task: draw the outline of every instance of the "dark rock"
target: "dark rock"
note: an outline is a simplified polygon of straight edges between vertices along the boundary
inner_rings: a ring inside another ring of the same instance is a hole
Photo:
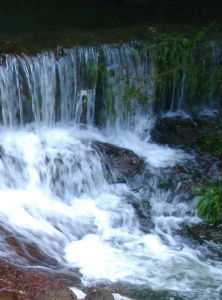
[[[143,187],[145,188],[141,188],[134,194],[131,193],[125,196],[125,201],[131,205],[135,210],[136,215],[139,221],[141,231],[145,232],[146,233],[150,233],[150,230],[154,228],[154,225],[153,220],[151,216],[151,206],[150,202],[151,194],[149,188]]]
[[[222,181],[222,161],[220,160],[221,161],[217,161],[213,163],[209,166],[208,167],[207,169],[206,167],[207,174],[209,178],[213,178],[216,181]]]
[[[222,244],[222,229],[218,227],[206,224],[199,224],[195,226],[188,229],[192,237],[196,240],[200,242],[209,241],[211,241],[218,244]]]
[[[63,57],[65,54],[64,48],[60,46],[57,48],[57,58]]]
[[[151,132],[151,136],[153,140],[158,143],[172,145],[172,146],[189,147],[199,150],[202,150],[210,153],[215,154],[213,147],[208,145],[207,141],[213,141],[222,135],[222,128],[221,124],[204,120],[198,119],[192,120],[194,119],[172,118],[159,118]]]
[[[108,179],[112,182],[125,182],[129,178],[134,176],[142,172],[144,165],[144,161],[132,151],[127,149],[110,144],[97,141],[94,141],[92,145],[102,156],[105,170],[108,174]]]
[[[175,145],[175,146],[182,145],[191,146],[197,143],[200,139],[201,135],[200,130],[197,124],[191,120],[190,119],[170,118],[159,118],[157,121],[155,126],[151,132],[151,135],[154,141],[162,144]]]
[[[102,288],[100,289],[96,289],[89,291],[90,292],[86,295],[85,300],[115,300],[113,296],[110,291],[106,288]]]
[[[40,249],[39,248],[36,244],[29,242],[23,237],[18,235],[17,236],[13,236],[12,234],[8,232],[8,233],[4,230],[5,235],[6,233],[5,241],[9,246],[18,256],[26,259],[28,263],[32,265],[36,265],[37,264],[43,266],[57,266],[58,262],[53,258],[49,256]],[[0,226],[0,231],[2,235],[2,229]]]
[[[37,300],[77,300],[77,297],[70,289],[66,288],[62,288],[64,289],[54,290],[49,290],[42,292],[42,294],[38,296]]]
[[[195,192],[197,188],[201,187],[201,182],[193,180],[194,181],[189,180],[187,181],[181,182],[178,186],[175,192],[176,195],[182,195],[183,199],[190,199],[194,197],[195,194],[196,196],[196,192]]]

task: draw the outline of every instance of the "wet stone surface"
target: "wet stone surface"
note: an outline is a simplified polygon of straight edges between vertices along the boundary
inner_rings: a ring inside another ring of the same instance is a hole
[[[111,144],[95,141],[92,145],[102,156],[105,171],[107,175],[107,179],[111,182],[125,182],[129,178],[134,176],[142,172],[144,168],[144,161],[133,152],[133,151],[123,148]]]
[[[64,281],[59,280],[52,277],[52,275],[48,275],[34,270],[27,270],[17,266],[9,264],[9,263],[2,260],[0,262],[0,300],[52,300],[74,300],[78,298],[72,293],[68,287],[69,283]]]
[[[202,243],[205,241],[212,242],[218,244],[222,244],[222,228],[206,224],[199,224],[197,225],[192,227],[188,229],[188,231],[193,238],[199,242]]]
[[[199,119],[169,118],[158,118],[156,123],[154,127],[151,132],[152,139],[156,142],[162,144],[167,144],[173,146],[178,146],[183,148],[188,147],[201,150],[202,148],[202,141],[207,138],[213,136],[222,134],[222,126],[217,122],[212,122],[204,120]]]

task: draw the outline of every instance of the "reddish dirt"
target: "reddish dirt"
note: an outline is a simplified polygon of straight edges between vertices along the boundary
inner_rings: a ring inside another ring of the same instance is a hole
[[[7,262],[3,260],[0,260],[0,299],[15,300],[25,299],[26,300],[37,300],[39,296],[43,293],[45,293],[50,290],[59,290],[67,288],[67,285],[56,280],[47,275],[37,271],[29,270],[22,269],[12,265]]]

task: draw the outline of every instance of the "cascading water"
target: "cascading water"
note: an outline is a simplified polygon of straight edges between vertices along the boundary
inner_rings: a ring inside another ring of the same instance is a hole
[[[0,254],[12,262],[55,270],[58,267],[78,269],[83,285],[90,286],[99,283],[122,285],[126,289],[131,289],[135,299],[215,299],[219,298],[218,289],[222,284],[222,263],[219,256],[212,254],[207,244],[197,246],[181,235],[182,227],[201,222],[195,215],[195,207],[169,190],[161,189],[158,184],[163,172],[177,165],[189,164],[194,158],[180,150],[154,144],[148,141],[149,119],[152,119],[152,106],[145,103],[143,99],[153,99],[155,86],[151,83],[145,85],[134,78],[153,77],[154,68],[150,57],[140,49],[140,44],[125,44],[120,46],[106,46],[87,48],[61,49],[56,52],[43,53],[33,57],[16,57],[6,56],[0,67],[0,97],[2,112],[2,125],[0,129],[0,193],[1,239]],[[112,183],[108,180],[103,161],[103,153],[93,147],[93,141],[112,143],[132,150],[145,160],[144,172],[136,177],[123,183]],[[33,259],[29,246],[35,244],[42,256]],[[142,228],[136,205],[140,208],[148,221]],[[96,115],[100,129],[93,126]],[[17,240],[17,247],[13,247],[12,236]]]
[[[162,54],[165,58],[161,60],[161,54],[159,53],[156,64],[158,69],[162,70],[156,73],[157,95],[158,101],[155,103],[159,112],[165,113],[168,115],[185,115],[196,114],[197,116],[218,113],[218,110],[221,110],[220,100],[221,96],[221,67],[222,63],[221,56],[222,47],[220,42],[212,41],[199,44],[192,48],[181,47],[180,49],[175,50],[171,44],[165,47],[160,43]],[[156,51],[154,46],[154,57]],[[165,66],[161,68],[163,64]]]

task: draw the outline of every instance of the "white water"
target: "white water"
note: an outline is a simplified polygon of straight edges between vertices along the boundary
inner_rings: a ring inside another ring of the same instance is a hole
[[[52,52],[41,54],[35,57],[7,57],[5,63],[0,68],[0,95],[3,125],[0,130],[0,218],[2,227],[7,230],[7,235],[3,232],[1,236],[0,255],[13,261],[29,265],[33,263],[27,251],[27,244],[36,244],[44,254],[56,260],[60,266],[78,268],[83,284],[87,286],[99,283],[126,283],[142,289],[161,291],[175,291],[186,299],[203,299],[203,294],[209,299],[217,299],[219,288],[222,284],[222,262],[218,256],[213,259],[205,245],[195,249],[192,243],[182,238],[179,233],[183,226],[200,222],[189,203],[173,197],[171,192],[159,189],[157,185],[158,177],[161,172],[177,164],[185,164],[194,158],[181,151],[149,142],[149,130],[153,123],[152,108],[148,105],[139,104],[133,92],[130,99],[134,113],[124,104],[124,90],[132,88],[142,88],[130,78],[127,84],[120,78],[124,76],[141,77],[152,76],[153,68],[148,56],[140,53],[131,45],[113,46],[105,46],[98,48],[77,48],[65,51],[65,55],[59,58]],[[109,184],[106,180],[100,155],[90,144],[95,140],[106,142],[130,149],[143,158],[151,175],[133,185],[125,183]],[[100,130],[93,127],[96,110],[96,96],[99,55],[101,50],[106,70],[106,80],[103,97],[112,104],[112,109],[104,108],[104,127]],[[135,198],[140,202],[145,200],[151,204],[151,217],[154,227],[147,228],[146,233],[142,231],[135,208],[130,203],[127,198]],[[20,242],[27,256],[20,258],[8,241],[8,235],[16,237]],[[144,97],[153,98],[154,88],[151,83],[141,89]],[[35,267],[56,268],[40,260]],[[152,299],[141,294],[136,299]],[[31,120],[35,122],[28,125],[22,124]],[[83,130],[82,123],[87,124]],[[164,299],[171,299],[166,295]]]
[[[222,283],[222,266],[220,261],[214,262],[207,258],[200,250],[191,248],[174,234],[174,230],[180,228],[182,224],[197,223],[199,219],[188,216],[189,209],[185,203],[178,203],[176,199],[169,203],[169,193],[156,189],[150,200],[152,205],[152,216],[155,226],[147,235],[140,230],[139,222],[134,209],[126,200],[126,194],[141,197],[134,192],[125,184],[108,184],[103,175],[101,161],[99,155],[92,150],[90,141],[96,139],[109,142],[114,142],[114,135],[106,136],[94,129],[81,130],[73,126],[48,128],[30,125],[18,130],[1,128],[0,135],[1,146],[4,150],[0,167],[0,181],[1,185],[0,196],[0,211],[1,223],[16,235],[25,237],[28,241],[36,244],[44,252],[62,264],[79,268],[82,278],[82,282],[86,285],[91,285],[100,282],[127,282],[134,285],[144,285],[148,288],[159,290],[175,290],[188,295],[188,299],[202,299],[202,292],[218,295],[216,290]],[[131,148],[145,159],[155,176],[155,170],[168,167],[189,158],[183,153],[169,148],[148,143],[140,139],[138,135],[130,131],[124,136],[121,132],[116,138],[117,144]],[[15,260],[15,254],[5,251],[6,244],[1,243],[1,254]],[[168,215],[163,214],[167,211]]]

